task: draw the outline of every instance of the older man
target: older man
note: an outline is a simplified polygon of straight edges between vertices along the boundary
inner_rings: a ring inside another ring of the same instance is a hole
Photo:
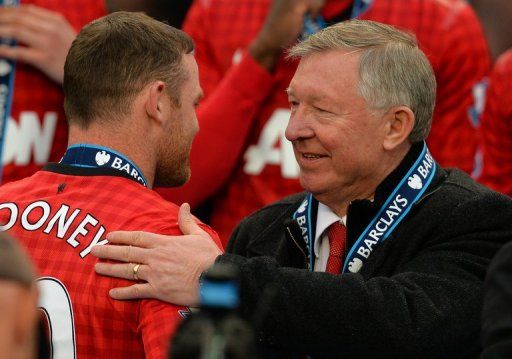
[[[237,264],[241,269],[242,312],[249,317],[261,315],[255,311],[266,288],[276,288],[259,332],[262,342],[279,350],[339,357],[453,357],[477,356],[480,311],[482,304],[482,283],[488,263],[496,251],[512,235],[512,201],[477,184],[460,171],[440,169],[424,143],[429,131],[435,99],[435,79],[430,65],[412,37],[389,26],[367,21],[350,21],[326,28],[294,47],[290,56],[300,58],[300,64],[288,88],[291,116],[286,133],[293,146],[301,170],[300,181],[307,192],[290,197],[264,208],[242,221],[231,238],[226,254],[220,256],[205,247],[205,235],[186,217],[187,207],[182,209],[181,227],[188,236],[172,238],[142,233],[113,233],[108,238],[114,242],[147,247],[133,256],[122,258],[123,247],[96,248],[92,251],[99,256],[141,262],[139,277],[150,282],[112,291],[110,295],[122,299],[140,296],[155,296],[181,304],[197,303],[197,278],[181,275],[179,266],[156,258],[180,248],[180,256],[195,264],[198,277],[207,263],[226,262]],[[98,264],[96,268],[99,273],[122,275],[125,264]]]

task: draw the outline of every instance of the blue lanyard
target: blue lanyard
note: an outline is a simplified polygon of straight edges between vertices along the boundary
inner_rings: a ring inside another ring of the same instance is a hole
[[[14,90],[14,82],[16,62],[13,60],[1,58],[0,61],[0,134],[0,180],[1,182],[3,166],[1,160],[3,157],[3,151],[5,140],[5,135],[7,123],[10,115]],[[0,0],[0,7],[13,7],[19,5],[19,0]],[[2,39],[0,41],[0,45],[15,46],[18,44],[15,39]]]
[[[327,24],[322,15],[318,15],[314,20],[309,13],[305,15],[303,22],[303,29],[299,39],[303,40],[327,26]],[[355,19],[362,15],[363,13],[367,11],[372,4],[374,0],[354,0],[354,2],[350,18]]]
[[[358,272],[377,244],[384,242],[391,234],[397,226],[406,216],[414,204],[419,200],[430,184],[436,171],[436,164],[424,142],[423,149],[414,163],[392,192],[365,229],[360,235],[346,257],[342,273],[351,272]],[[314,245],[312,242],[315,237],[312,227],[312,208],[314,200],[312,194],[308,194],[293,216],[301,229],[304,240],[308,248],[308,257],[309,269],[313,271],[313,249]]]
[[[372,4],[373,4],[374,0],[355,0],[353,6],[351,15],[351,19],[356,19],[360,17],[363,13],[367,11]]]
[[[90,144],[75,144],[77,145],[70,146],[59,163],[76,167],[95,168],[109,168],[123,172],[128,175],[141,184],[147,187],[147,181],[141,171],[133,162],[123,155],[109,148]]]

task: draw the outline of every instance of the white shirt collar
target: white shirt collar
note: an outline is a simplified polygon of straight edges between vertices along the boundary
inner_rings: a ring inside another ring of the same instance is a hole
[[[343,225],[346,225],[346,215],[341,218],[336,214],[327,206],[319,202],[318,206],[317,215],[316,228],[314,242],[314,253],[316,257],[319,257],[320,252],[321,238],[325,231],[329,226],[339,220]]]

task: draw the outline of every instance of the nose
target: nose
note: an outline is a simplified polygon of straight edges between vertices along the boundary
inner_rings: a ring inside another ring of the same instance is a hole
[[[291,113],[289,121],[285,131],[285,137],[290,141],[294,141],[302,139],[310,138],[314,136],[314,132],[308,119],[308,115],[304,109],[300,104],[297,109]]]

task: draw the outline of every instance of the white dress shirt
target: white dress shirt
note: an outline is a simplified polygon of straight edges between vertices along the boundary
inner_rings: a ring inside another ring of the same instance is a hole
[[[340,217],[333,212],[330,208],[320,202],[318,206],[314,246],[315,263],[314,264],[314,271],[325,272],[330,250],[329,241],[327,234],[327,228],[338,220],[341,224],[346,225],[346,216]]]

